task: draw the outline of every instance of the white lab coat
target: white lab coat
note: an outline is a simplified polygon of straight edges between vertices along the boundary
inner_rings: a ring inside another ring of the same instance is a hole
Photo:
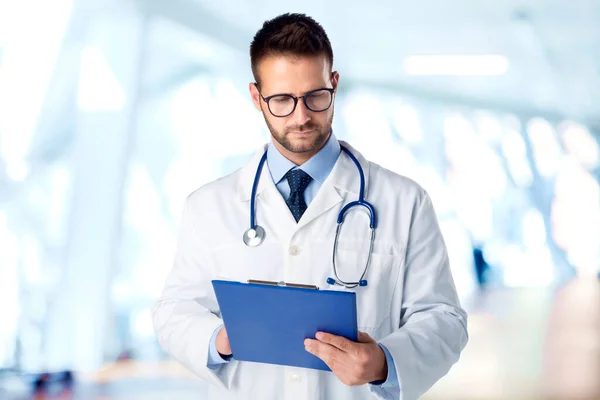
[[[366,175],[366,197],[378,211],[378,224],[371,264],[367,273],[368,286],[356,288],[359,328],[385,346],[393,357],[401,389],[399,397],[376,392],[369,384],[358,387],[347,387],[330,372],[246,362],[232,361],[214,370],[207,368],[209,341],[214,331],[222,322],[211,283],[214,278],[244,281],[254,279],[310,284],[336,290],[351,290],[340,287],[328,287],[325,280],[332,275],[332,248],[338,214],[342,206],[357,199],[360,181],[355,164],[343,151],[330,174],[298,223],[294,219],[281,195],[272,181],[267,167],[263,169],[257,192],[257,222],[267,231],[264,243],[254,248],[245,246],[241,237],[249,225],[249,206],[253,181],[264,148],[260,149],[249,163],[232,174],[202,187],[187,197],[181,224],[177,254],[162,295],[153,309],[153,320],[159,343],[165,351],[209,384],[209,399],[335,399],[398,398],[406,400],[419,398],[456,363],[468,339],[466,313],[461,309],[449,265],[447,252],[429,196],[417,183],[368,161],[348,144],[343,142],[358,159]],[[340,237],[337,260],[340,278],[347,281],[358,280],[363,270],[369,245],[368,215],[359,210],[348,213]]]

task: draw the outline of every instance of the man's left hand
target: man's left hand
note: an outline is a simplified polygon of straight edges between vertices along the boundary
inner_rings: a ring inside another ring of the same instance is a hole
[[[305,339],[305,349],[325,362],[341,382],[349,386],[356,386],[377,381],[382,381],[386,379],[388,374],[385,354],[381,347],[367,334],[359,331],[358,342],[354,342],[346,338],[323,332],[318,332],[316,335],[317,340],[309,339]]]

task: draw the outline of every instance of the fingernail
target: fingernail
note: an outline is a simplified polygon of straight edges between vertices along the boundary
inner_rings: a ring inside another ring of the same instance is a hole
[[[321,332],[317,332],[316,337],[317,339],[321,340],[323,337],[323,333]]]

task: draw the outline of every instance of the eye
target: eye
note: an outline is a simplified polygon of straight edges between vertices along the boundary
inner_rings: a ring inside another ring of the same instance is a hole
[[[288,96],[276,96],[271,99],[271,101],[276,103],[278,104],[282,104],[287,103],[292,101],[292,99]]]

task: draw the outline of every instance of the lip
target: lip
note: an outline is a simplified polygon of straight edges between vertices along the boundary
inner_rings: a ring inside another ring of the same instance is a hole
[[[291,133],[296,135],[303,136],[313,133],[316,130],[312,129],[314,130],[302,131],[294,131],[289,133]]]

